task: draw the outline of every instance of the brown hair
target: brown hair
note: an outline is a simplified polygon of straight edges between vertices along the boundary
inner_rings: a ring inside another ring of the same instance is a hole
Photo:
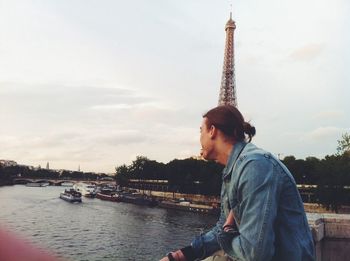
[[[207,126],[209,129],[212,125],[223,132],[227,137],[232,138],[236,141],[242,141],[247,139],[248,142],[250,142],[252,138],[256,133],[255,127],[251,126],[250,123],[244,121],[244,119],[242,115],[237,108],[231,105],[224,105],[213,108],[203,115],[203,118],[207,118]]]

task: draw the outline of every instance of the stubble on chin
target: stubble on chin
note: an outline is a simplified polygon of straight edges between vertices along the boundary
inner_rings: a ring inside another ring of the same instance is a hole
[[[208,152],[207,151],[203,151],[202,149],[201,153],[201,157],[205,160],[210,160],[210,157]]]

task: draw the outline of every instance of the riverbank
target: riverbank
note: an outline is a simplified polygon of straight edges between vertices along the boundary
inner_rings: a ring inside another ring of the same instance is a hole
[[[13,185],[13,181],[11,180],[0,180],[0,187],[3,186],[8,186]]]
[[[214,196],[208,196],[197,194],[188,194],[168,192],[159,191],[141,190],[136,190],[140,193],[146,194],[146,195],[154,197],[159,200],[167,200],[165,201],[178,200],[183,199],[192,203],[204,206],[216,207],[217,209],[220,205],[220,197]],[[335,212],[319,204],[315,203],[304,203],[304,207],[306,212],[311,213],[326,213],[335,214]],[[340,206],[338,209],[338,214],[350,214],[350,206]]]
[[[314,203],[304,203],[304,207],[306,212],[311,213],[317,213],[321,214],[324,213],[331,214],[335,214],[335,212],[330,209],[328,209],[325,207],[321,205]],[[338,214],[350,214],[350,206],[340,206],[338,209],[337,215]]]
[[[130,189],[135,190],[140,193],[151,197],[160,202],[163,201],[178,201],[183,200],[189,202],[197,208],[205,209],[210,208],[219,208],[220,204],[220,198],[217,196],[208,196],[197,194],[188,194],[172,192],[145,190],[136,189],[132,188],[127,188]],[[319,204],[315,203],[304,203],[304,207],[306,212],[311,213],[335,213],[335,212]],[[339,206],[337,214],[350,214],[350,206]],[[0,186],[9,186],[14,185],[12,180],[0,179]],[[185,210],[182,206],[180,209]]]

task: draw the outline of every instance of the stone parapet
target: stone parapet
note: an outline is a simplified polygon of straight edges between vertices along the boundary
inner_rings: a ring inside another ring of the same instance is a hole
[[[307,213],[308,220],[312,233],[315,244],[316,254],[316,261],[333,260],[337,261],[344,260],[350,256],[350,214],[331,214],[327,213],[323,214],[317,213]]]

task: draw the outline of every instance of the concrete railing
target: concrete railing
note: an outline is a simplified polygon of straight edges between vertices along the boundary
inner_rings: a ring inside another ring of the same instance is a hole
[[[350,260],[350,214],[331,214],[307,213],[308,222],[312,231],[313,236],[315,244],[316,254],[316,261],[337,261]]]

